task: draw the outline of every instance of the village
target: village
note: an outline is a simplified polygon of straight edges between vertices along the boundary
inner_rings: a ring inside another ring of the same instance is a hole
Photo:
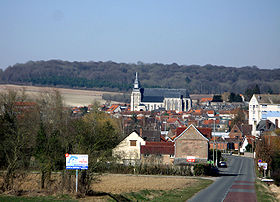
[[[140,110],[131,110],[132,104],[120,104],[102,105],[99,109],[104,112],[117,119],[121,120],[123,132],[125,137],[113,151],[113,156],[117,158],[119,163],[126,165],[149,164],[176,165],[184,165],[196,163],[211,163],[215,165],[219,164],[217,157],[213,151],[218,150],[224,153],[239,155],[244,155],[249,157],[256,158],[256,154],[255,149],[257,140],[264,136],[268,136],[272,138],[280,138],[274,132],[278,127],[278,120],[280,117],[280,95],[253,95],[250,101],[246,102],[241,94],[242,102],[215,101],[214,95],[191,95],[189,98],[189,107],[186,111],[174,110],[165,110],[165,108],[157,108],[150,110],[143,110],[143,103],[139,104]],[[81,115],[85,108],[73,108],[73,115],[77,116]],[[139,88],[136,74],[136,85],[134,82],[134,91]],[[90,110],[90,105],[86,110]]]

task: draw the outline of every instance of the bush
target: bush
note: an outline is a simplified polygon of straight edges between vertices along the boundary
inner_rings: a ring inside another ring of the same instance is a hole
[[[279,186],[280,184],[280,152],[278,151],[277,153],[276,151],[272,157],[272,166],[271,164],[272,172],[271,177],[274,179],[275,183],[275,184]]]
[[[194,175],[197,176],[205,175],[206,174],[205,167],[204,165],[200,164],[196,164],[194,167]]]
[[[279,168],[275,170],[274,170],[271,175],[272,178],[277,186],[280,186],[280,168]]]

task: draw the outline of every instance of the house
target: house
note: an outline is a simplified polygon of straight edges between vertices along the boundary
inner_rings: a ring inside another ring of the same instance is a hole
[[[200,99],[199,104],[203,106],[209,106],[210,105],[212,100],[213,100],[213,97],[204,97]]]
[[[141,163],[150,164],[163,164],[167,165],[173,164],[174,158],[174,143],[172,142],[146,142],[146,144],[145,145],[141,145],[141,151],[140,149],[141,155]]]
[[[243,134],[240,128],[235,124],[231,130],[229,134],[229,137],[232,138],[239,139],[240,141],[243,137]]]
[[[280,94],[254,94],[251,99],[249,103],[249,124],[253,127],[252,131],[252,135],[257,136],[256,131],[257,123],[258,125],[261,120],[268,120],[275,124],[275,125],[278,129],[279,125],[280,115]]]
[[[269,120],[262,120],[257,124],[256,129],[256,131],[255,131],[257,135],[258,136],[265,132],[270,132],[275,130],[276,129],[276,125],[274,124]]]
[[[155,88],[142,88],[140,87],[140,83],[138,80],[138,75],[136,72],[136,76],[131,95],[131,111],[151,111],[163,109],[166,110],[174,110],[178,112],[183,111],[188,111],[191,107],[191,100],[189,95],[186,89],[177,89]]]
[[[136,132],[133,132],[129,135],[114,148],[112,152],[113,157],[117,158],[118,160],[117,162],[121,164],[130,165],[134,165],[138,163],[140,163],[140,157],[141,159],[140,153],[140,149],[141,145],[145,145],[145,143],[144,139],[139,136]]]
[[[245,151],[249,152],[251,151],[246,151],[248,150],[246,148],[249,144],[253,146],[254,145],[255,137],[256,136],[247,135],[245,136],[240,149],[240,152],[245,152]],[[250,150],[252,151],[254,150]]]
[[[121,112],[121,106],[117,104],[112,104],[106,112],[108,113],[112,113],[110,114],[114,113]]]
[[[189,127],[184,130],[181,134],[174,139],[175,145],[175,155],[174,164],[186,164],[188,158],[194,158],[196,163],[197,162],[207,162],[208,158],[209,145],[209,141],[195,126],[191,125]]]

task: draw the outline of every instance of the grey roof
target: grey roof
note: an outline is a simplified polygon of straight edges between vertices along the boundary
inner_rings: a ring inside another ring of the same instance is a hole
[[[153,142],[160,142],[160,131],[145,131],[143,130],[142,138],[146,141]]]
[[[175,89],[157,88],[145,88],[141,89],[142,97],[142,102],[163,102],[164,98],[188,98],[190,97],[186,89]]]
[[[255,94],[255,96],[259,104],[280,104],[280,94]]]
[[[276,128],[275,124],[273,123],[269,120],[261,120],[258,124],[256,128],[257,131],[261,131],[263,132],[270,131],[274,131]]]

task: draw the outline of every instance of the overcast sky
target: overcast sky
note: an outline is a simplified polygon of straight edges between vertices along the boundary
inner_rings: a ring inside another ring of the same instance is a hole
[[[146,63],[152,63],[156,62],[168,64],[175,63],[188,65],[193,64],[203,65],[208,64],[240,67],[256,65],[260,68],[280,68],[280,0],[173,0],[48,0],[0,0],[0,68],[4,68],[17,63],[24,63],[31,60],[41,60],[58,59],[72,61],[109,61],[135,63],[139,61]]]

